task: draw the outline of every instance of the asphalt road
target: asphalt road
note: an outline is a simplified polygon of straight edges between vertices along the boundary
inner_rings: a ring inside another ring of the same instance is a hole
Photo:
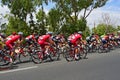
[[[89,54],[87,57],[88,57],[88,59],[84,59],[79,61],[68,62],[64,59],[62,59],[59,61],[48,62],[40,64],[35,64],[31,62],[27,63],[17,64],[14,68],[9,70],[9,69],[1,71],[0,72],[0,80],[120,80],[120,49],[118,49],[113,51],[112,51],[109,53],[98,54],[98,53]]]

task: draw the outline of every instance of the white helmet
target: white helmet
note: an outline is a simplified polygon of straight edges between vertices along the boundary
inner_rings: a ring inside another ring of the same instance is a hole
[[[120,33],[120,31],[116,31],[119,33]]]
[[[48,32],[45,34],[48,34],[52,35],[54,33],[52,32]]]
[[[23,35],[23,32],[18,32],[19,35]]]
[[[82,34],[82,31],[78,31],[79,34]]]

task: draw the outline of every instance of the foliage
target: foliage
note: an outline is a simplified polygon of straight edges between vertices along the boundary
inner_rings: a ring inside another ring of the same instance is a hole
[[[64,18],[63,21],[64,19],[64,24],[61,26],[67,28],[66,30],[67,32],[65,33],[72,33],[76,31],[80,31],[78,30],[84,31],[86,28],[86,19],[92,11],[93,9],[104,6],[105,4],[108,0],[51,0],[54,1],[56,4],[56,9],[60,10],[58,11],[63,15],[60,15]],[[79,18],[80,14],[83,10],[84,12],[84,14],[80,16],[83,16]],[[87,12],[88,10],[88,14]]]
[[[99,24],[98,26],[92,29],[94,33],[101,35],[108,33],[112,33],[116,31],[117,29],[111,25],[110,24],[107,28],[105,24]],[[108,32],[107,33],[107,31],[108,31]]]
[[[91,32],[90,33],[90,28],[87,26],[85,30],[84,32],[83,30],[83,39],[84,39],[88,36],[90,36]]]
[[[60,27],[61,25],[62,27],[62,20],[61,13],[59,12],[60,11],[54,8],[53,8],[49,11],[48,16],[48,18],[49,30],[54,32],[58,32],[58,31]]]
[[[9,22],[6,30],[6,33],[9,34],[14,31],[19,32],[17,31],[22,31],[23,32],[27,35],[29,33],[30,29],[29,30],[30,26],[29,28],[28,23],[26,23],[27,19],[27,16],[33,12],[35,11],[34,1],[32,0],[3,0],[1,1],[3,5],[7,5],[10,10],[10,15],[8,16],[11,16],[7,18],[9,18]]]
[[[117,26],[117,30],[119,31],[120,30],[120,26]]]
[[[47,26],[46,14],[45,13],[41,8],[37,14],[36,13],[37,24],[39,25],[38,28],[38,29],[41,34],[45,34],[46,32],[46,24]]]
[[[7,5],[9,7],[10,11],[10,12],[13,16],[9,18],[9,24],[8,24],[6,32],[9,34],[13,31],[21,31],[21,30],[27,34],[30,32],[32,27],[34,29],[31,31],[36,31],[42,34],[46,33],[46,30],[50,30],[54,32],[60,32],[64,33],[68,35],[74,32],[79,31],[85,31],[86,29],[86,23],[87,23],[86,19],[92,11],[96,8],[103,7],[108,0],[1,0],[2,4],[3,5]],[[51,1],[56,4],[55,8],[52,8],[48,14],[47,16],[44,11],[44,7],[43,4],[49,5],[47,4]],[[37,21],[37,23],[36,24],[33,18],[33,12],[35,12]],[[30,23],[27,23],[27,16],[29,15],[30,20],[28,22]],[[36,13],[36,11],[39,6],[40,9],[38,13]],[[83,15],[81,15],[79,14],[83,11],[84,12]],[[82,17],[79,17],[80,16]],[[50,28],[47,28],[48,27]]]
[[[34,8],[33,1],[31,0],[2,0],[3,4],[7,5],[10,9],[11,13],[14,14],[15,17],[19,17],[17,18],[24,20],[22,21],[26,21],[26,16],[30,13],[35,11],[35,6]]]
[[[18,18],[16,18],[12,16],[10,18],[9,16],[9,21],[6,31],[7,35],[11,34],[13,32],[17,32],[21,31],[25,34],[29,34],[28,30],[29,32],[30,30],[31,29],[27,26],[26,22],[23,21]]]

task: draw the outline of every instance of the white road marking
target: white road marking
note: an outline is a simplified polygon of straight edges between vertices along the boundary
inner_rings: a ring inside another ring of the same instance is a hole
[[[0,72],[0,74],[8,73],[13,72],[26,70],[36,68],[39,66],[31,66],[33,67],[29,67],[17,69],[5,71]]]

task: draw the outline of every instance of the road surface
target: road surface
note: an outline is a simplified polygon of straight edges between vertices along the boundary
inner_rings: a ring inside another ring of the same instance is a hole
[[[63,58],[59,61],[48,62],[40,64],[35,64],[31,62],[27,63],[23,63],[15,65],[14,68],[15,69],[8,69],[1,71],[0,72],[0,80],[120,80],[120,49],[115,49],[117,50],[114,50],[109,53],[101,53],[103,54],[94,53],[87,55],[88,59],[84,59],[79,61],[68,62]]]

